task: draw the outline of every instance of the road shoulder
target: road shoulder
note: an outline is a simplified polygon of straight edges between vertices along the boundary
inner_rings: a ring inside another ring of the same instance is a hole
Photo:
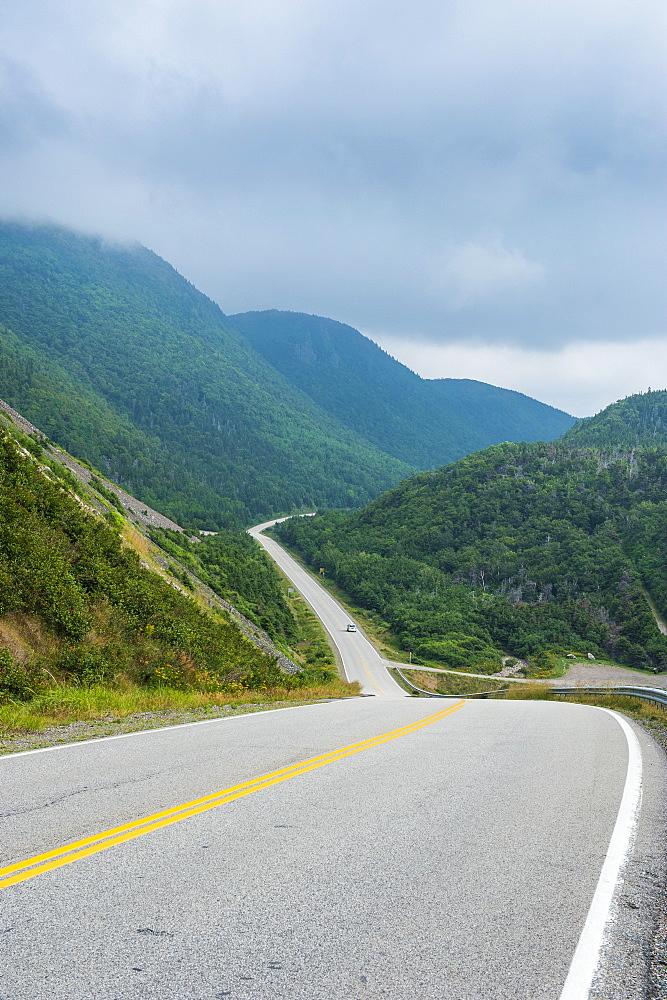
[[[665,752],[667,737],[663,746],[641,725],[626,717],[640,743],[643,767],[642,803],[634,848],[623,874],[623,882],[616,898],[599,969],[590,994],[591,1000],[667,1000],[667,851],[667,760]]]

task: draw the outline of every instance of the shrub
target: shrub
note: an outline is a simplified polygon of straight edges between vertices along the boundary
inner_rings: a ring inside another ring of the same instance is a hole
[[[557,670],[558,664],[557,658],[551,650],[542,650],[533,655],[529,661],[529,675],[535,677],[544,677],[551,676]]]
[[[90,685],[104,682],[112,677],[115,671],[104,651],[88,645],[78,645],[67,648],[60,653],[55,666],[69,677],[84,685]]]
[[[15,664],[9,650],[0,648],[0,701],[10,701],[14,700],[27,701],[35,694],[35,686],[34,679],[29,676],[28,672]]]

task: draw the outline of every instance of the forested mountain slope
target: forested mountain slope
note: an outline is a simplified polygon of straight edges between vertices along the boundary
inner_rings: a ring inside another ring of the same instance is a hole
[[[621,448],[667,446],[667,390],[650,390],[646,392],[630,396],[609,406],[595,416],[578,421],[563,437],[564,441],[580,447],[613,448]]]
[[[71,686],[121,691],[144,689],[237,694],[246,690],[332,689],[330,694],[349,693],[346,685],[336,680],[332,657],[323,652],[324,641],[312,627],[299,601],[287,601],[284,585],[272,563],[244,531],[223,530],[213,537],[188,536],[173,521],[150,509],[49,442],[40,431],[0,400],[0,703],[43,697],[65,702]]]
[[[140,246],[122,247],[57,228],[3,223],[0,234],[0,395],[75,455],[81,455],[146,502],[159,507],[179,521],[210,529],[233,520],[240,524],[280,511],[321,505],[359,506],[415,469],[382,452],[331,417],[269,365],[227,321],[220,309],[153,253]]]
[[[414,477],[351,516],[336,513],[285,522],[278,533],[315,565],[324,567],[355,600],[379,613],[417,654],[457,666],[498,663],[501,651],[520,657],[540,657],[550,652],[605,653],[634,667],[667,669],[667,640],[658,630],[644,593],[646,587],[664,617],[667,613],[667,448],[585,449],[559,442],[552,444],[504,444],[470,456],[440,470]]]
[[[216,691],[265,685],[281,675],[275,658],[262,650],[222,613],[209,613],[147,564],[148,545],[142,542],[143,559],[128,542],[133,531],[113,493],[98,479],[84,487],[37,437],[29,438],[8,422],[3,412],[0,424],[0,699],[29,697],[45,685],[107,683],[119,680],[138,685],[168,685]],[[276,620],[275,636],[280,637],[280,623]]]
[[[273,310],[240,314],[229,317],[267,361],[342,423],[363,435],[384,451],[424,470],[450,462],[471,452],[506,440],[515,441],[553,440],[575,423],[570,415],[519,393],[471,380],[444,379],[424,380],[350,326],[322,317]]]

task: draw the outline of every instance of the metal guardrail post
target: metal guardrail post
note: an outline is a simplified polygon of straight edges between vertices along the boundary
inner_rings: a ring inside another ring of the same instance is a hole
[[[554,694],[566,696],[570,694],[582,693],[587,694],[624,694],[667,707],[667,689],[650,688],[642,686],[610,686],[608,687],[550,687],[550,691]]]
[[[442,698],[463,698],[465,699],[479,697],[484,698],[506,692],[509,688],[494,689],[490,691],[456,695],[430,691],[419,688],[410,681],[396,665],[391,668],[396,671],[407,686],[417,693],[421,694],[427,697]]]
[[[667,689],[650,688],[641,686],[611,686],[609,687],[550,687],[545,689],[553,694],[565,696],[579,693],[588,694],[623,694],[658,704],[667,708]],[[453,695],[430,691],[420,688],[411,682],[403,673],[399,667],[395,666],[391,669],[394,669],[408,688],[421,695],[433,698],[470,698],[481,697],[486,698],[498,694],[505,693],[509,688],[495,689],[491,691],[469,694]]]

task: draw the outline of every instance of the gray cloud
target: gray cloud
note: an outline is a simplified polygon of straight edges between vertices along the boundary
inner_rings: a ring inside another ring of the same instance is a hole
[[[663,237],[664,53],[659,42],[662,5],[656,0],[561,1],[417,0],[412,4],[355,0],[199,0],[138,0],[97,6],[77,0],[25,1],[5,15],[0,212],[43,217],[144,242],[173,263],[229,312],[272,306],[329,314],[374,334],[438,343],[505,344],[548,349],[581,341],[625,341],[664,335],[665,286],[660,250]]]

